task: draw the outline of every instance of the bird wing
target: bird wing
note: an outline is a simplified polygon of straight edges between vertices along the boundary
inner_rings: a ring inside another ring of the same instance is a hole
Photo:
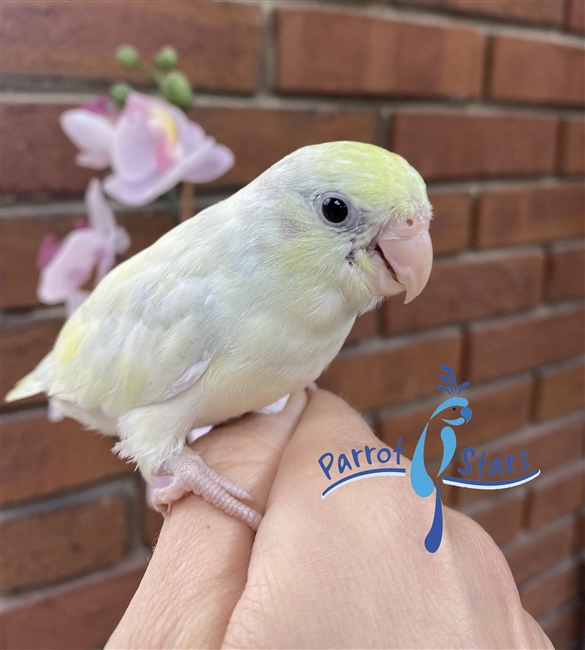
[[[213,315],[213,280],[202,274],[186,276],[180,265],[160,262],[140,254],[109,273],[84,304],[72,315],[63,328],[53,351],[48,395],[73,402],[87,409],[99,407],[109,415],[118,415],[134,407],[168,399],[183,391],[199,379],[208,366],[214,353],[213,329],[210,325]]]

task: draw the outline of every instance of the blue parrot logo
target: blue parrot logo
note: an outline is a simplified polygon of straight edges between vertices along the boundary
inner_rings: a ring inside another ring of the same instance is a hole
[[[428,497],[436,490],[434,517],[430,530],[425,539],[425,548],[432,553],[437,551],[441,543],[443,531],[443,524],[442,505],[439,486],[439,478],[453,458],[456,450],[456,435],[453,427],[457,427],[469,422],[472,416],[472,411],[468,405],[468,400],[460,396],[461,392],[470,382],[465,382],[458,387],[453,370],[448,365],[442,365],[441,370],[446,374],[439,376],[445,385],[438,385],[438,389],[446,392],[450,397],[437,407],[427,423],[418,441],[413,457],[410,476],[412,486],[417,495],[421,497]],[[443,414],[442,420],[446,424],[441,431],[441,438],[443,445],[443,453],[440,468],[434,480],[429,475],[426,469],[424,459],[424,448],[429,422],[439,414]],[[447,417],[446,411],[452,411],[452,417]]]

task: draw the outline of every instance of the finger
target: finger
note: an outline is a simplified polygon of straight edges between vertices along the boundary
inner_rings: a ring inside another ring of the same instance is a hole
[[[468,596],[482,615],[463,626],[470,635],[468,641],[473,648],[474,625],[481,634],[490,635],[482,626],[502,625],[503,631],[520,627],[509,623],[523,617],[518,594],[507,566],[495,544],[474,522],[445,508],[445,531],[442,546],[434,555],[425,550],[424,541],[433,517],[434,499],[420,499],[413,491],[407,474],[411,462],[401,457],[400,467],[408,469],[406,476],[371,474],[368,478],[346,483],[322,499],[323,490],[340,476],[338,471],[328,480],[317,460],[326,453],[345,454],[352,466],[351,471],[392,466],[396,462],[380,463],[374,450],[370,452],[371,465],[366,458],[365,446],[378,450],[384,446],[358,414],[339,399],[323,391],[311,392],[308,404],[283,455],[268,501],[264,522],[256,538],[246,589],[231,617],[224,642],[225,647],[361,647],[435,647],[442,641],[445,646],[456,644],[462,621],[469,619]],[[515,647],[506,637],[498,647]],[[270,611],[256,605],[264,601],[272,604]],[[363,452],[357,455],[360,465],[358,469],[351,449]]]
[[[108,644],[107,648],[217,647],[220,643],[231,613],[244,588],[254,534],[244,523],[218,510],[199,497],[190,495],[173,504],[172,514],[165,520],[154,555],[143,580],[126,613]],[[305,391],[291,395],[284,411],[271,415],[249,414],[234,422],[216,429],[191,445],[208,465],[227,479],[251,492],[255,498],[253,506],[262,513],[283,451],[307,403]]]

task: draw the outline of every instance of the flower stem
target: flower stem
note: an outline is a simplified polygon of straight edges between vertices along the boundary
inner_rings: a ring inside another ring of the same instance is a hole
[[[150,77],[154,80],[159,84],[162,82],[163,76],[161,72],[149,66],[141,61],[136,64],[136,68],[137,68],[145,74]]]
[[[193,205],[194,195],[195,191],[194,184],[187,182],[183,182],[182,186],[181,195],[181,221],[185,221],[193,216]]]
[[[173,220],[174,227],[181,223],[181,218],[179,208],[179,204],[177,190],[176,186],[170,189],[167,195],[170,209]]]

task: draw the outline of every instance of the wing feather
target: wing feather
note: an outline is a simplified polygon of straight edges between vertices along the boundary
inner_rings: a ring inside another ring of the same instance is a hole
[[[114,270],[103,280],[90,297],[71,317],[62,329],[54,350],[49,395],[76,403],[86,409],[100,407],[109,415],[118,415],[134,407],[168,399],[181,392],[198,380],[208,367],[214,352],[211,322],[213,315],[208,306],[214,302],[208,299],[213,289],[212,282],[202,275],[187,278],[179,276],[175,267],[152,263],[145,265],[138,255]]]

